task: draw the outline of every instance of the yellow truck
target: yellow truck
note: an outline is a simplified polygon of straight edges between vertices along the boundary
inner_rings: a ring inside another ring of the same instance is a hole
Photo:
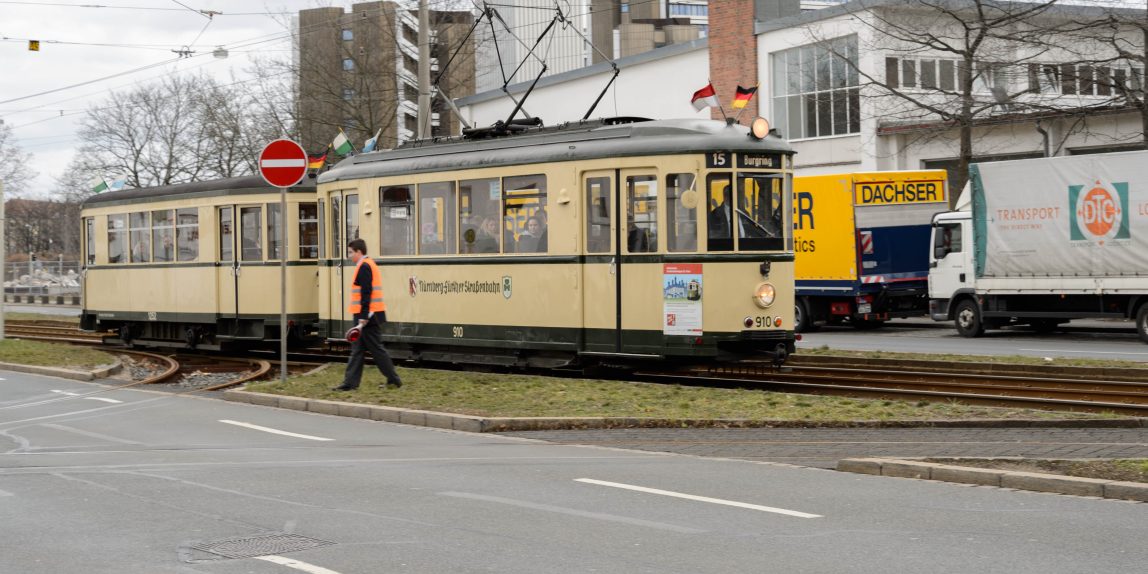
[[[929,240],[933,215],[948,209],[947,173],[943,170],[866,172],[794,177],[794,220],[796,292],[796,330],[801,333],[815,330],[824,324],[848,323],[857,328],[874,328],[895,317],[924,316],[928,311]]]

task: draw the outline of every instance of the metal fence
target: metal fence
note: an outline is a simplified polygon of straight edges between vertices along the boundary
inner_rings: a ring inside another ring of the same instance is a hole
[[[80,273],[82,268],[82,263],[77,261],[66,261],[61,260],[43,260],[9,263],[4,264],[4,292],[8,294],[58,295],[79,295],[81,291]]]

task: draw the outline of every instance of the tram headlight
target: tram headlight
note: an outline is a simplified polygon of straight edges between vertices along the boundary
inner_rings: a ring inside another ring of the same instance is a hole
[[[751,134],[756,140],[763,140],[768,136],[770,129],[770,124],[764,117],[757,117],[752,122],[750,126]]]
[[[773,304],[776,296],[776,289],[771,283],[761,283],[756,289],[753,296],[754,303],[761,308],[767,308]]]

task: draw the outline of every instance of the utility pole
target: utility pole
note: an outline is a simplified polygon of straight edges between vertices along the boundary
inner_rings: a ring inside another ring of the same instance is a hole
[[[6,276],[7,265],[6,264],[6,242],[5,227],[6,219],[3,189],[3,183],[0,181],[0,341],[4,340],[5,327],[4,322],[4,300],[6,296],[6,290],[3,286]]]
[[[417,136],[420,140],[430,137],[431,100],[430,87],[430,44],[429,13],[428,0],[419,0],[419,20],[418,51],[419,56],[418,69],[418,129]]]

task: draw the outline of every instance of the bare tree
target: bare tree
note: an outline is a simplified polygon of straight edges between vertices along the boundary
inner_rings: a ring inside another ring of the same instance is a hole
[[[37,175],[28,167],[32,154],[23,151],[15,142],[11,127],[7,125],[0,118],[0,182],[4,187],[4,192],[8,194],[19,193],[25,190],[28,181]]]
[[[1039,59],[1049,48],[1049,31],[1036,24],[1058,1],[1016,2],[985,0],[901,0],[888,2],[876,2],[855,19],[871,31],[872,45],[861,47],[861,53],[886,53],[883,73],[872,73],[830,42],[818,39],[820,43],[828,45],[833,58],[839,58],[861,77],[862,93],[877,100],[874,107],[882,123],[888,126],[911,127],[927,137],[956,130],[958,137],[957,165],[949,180],[955,190],[962,188],[968,177],[968,167],[974,156],[974,130],[991,116],[1018,111],[1021,98],[1029,90],[1015,81],[1027,62]]]

